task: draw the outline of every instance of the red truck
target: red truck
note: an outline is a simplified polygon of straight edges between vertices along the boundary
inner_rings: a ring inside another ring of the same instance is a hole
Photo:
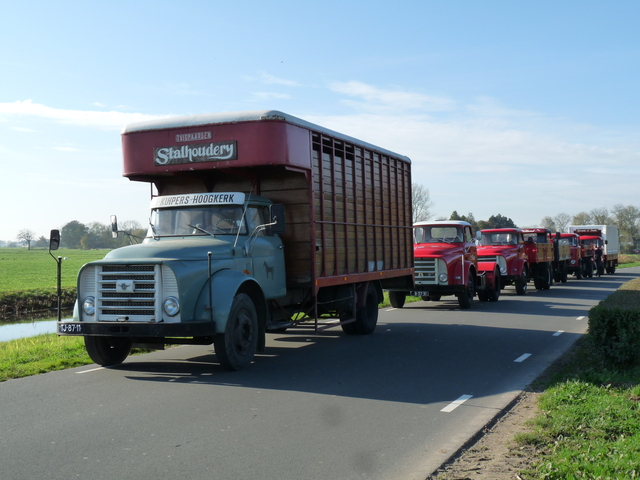
[[[599,247],[603,251],[600,275],[605,272],[613,275],[618,264],[619,244],[619,232],[617,226],[613,225],[579,225],[569,227],[569,232],[579,234],[581,244],[592,247],[594,251]],[[595,252],[594,257],[593,268],[595,268]]]
[[[425,300],[438,301],[443,296],[453,295],[457,297],[460,308],[469,308],[477,292],[480,301],[497,301],[500,294],[500,270],[495,261],[479,261],[471,224],[461,221],[436,221],[414,223],[414,244],[415,280],[412,292],[395,289],[389,291],[390,303],[397,308],[403,307],[407,294],[421,297]]]
[[[549,229],[543,228],[522,229],[526,240],[525,245],[525,251],[527,255],[530,268],[530,276],[533,278],[536,289],[549,289],[554,281],[566,282],[568,273],[567,268],[570,258],[570,249],[568,245],[562,243],[557,240],[554,242],[553,238],[559,239],[559,233],[552,237],[552,233]]]
[[[525,295],[527,288],[529,277],[529,270],[528,257],[525,251],[525,242],[522,230],[514,228],[503,228],[501,229],[489,229],[481,230],[480,235],[480,241],[477,249],[479,260],[493,262],[497,263],[500,269],[500,278],[501,286],[514,285],[518,295]]]
[[[347,334],[369,334],[375,330],[384,288],[413,288],[413,239],[411,223],[411,161],[406,157],[275,110],[180,117],[128,125],[122,135],[125,178],[151,184],[158,194],[152,197],[148,236],[139,244],[113,250],[102,260],[85,264],[78,275],[78,299],[72,320],[58,322],[58,334],[83,336],[89,356],[100,365],[116,365],[125,359],[133,345],[161,348],[166,344],[213,344],[220,364],[227,370],[245,369],[265,346],[266,331],[280,331],[303,322],[318,329],[339,324]]]
[[[591,246],[581,245],[579,236],[574,233],[561,233],[561,241],[565,244],[569,245],[570,251],[570,258],[567,269],[568,274],[573,274],[578,279],[582,279],[584,276],[589,277],[593,277],[593,263],[592,265],[593,249]]]

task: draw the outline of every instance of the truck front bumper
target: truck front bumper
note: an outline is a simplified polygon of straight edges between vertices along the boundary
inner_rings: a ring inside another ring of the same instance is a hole
[[[179,323],[146,323],[124,322],[66,322],[62,321],[57,323],[57,334],[63,336],[102,336],[136,338],[182,338],[209,337],[217,334],[215,323],[209,322]]]
[[[427,296],[431,294],[436,294],[444,296],[449,295],[455,295],[461,293],[465,291],[465,287],[462,285],[415,285],[414,289],[411,293],[412,296]]]

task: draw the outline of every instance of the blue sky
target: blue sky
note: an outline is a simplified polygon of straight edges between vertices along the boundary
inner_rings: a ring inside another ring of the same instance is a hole
[[[145,224],[148,217],[149,186],[122,178],[120,132],[127,123],[165,116],[232,111],[276,109],[411,157],[414,181],[430,189],[434,217],[472,213],[478,221],[499,214],[513,219],[521,227],[538,225],[543,217],[575,213],[618,204],[640,206],[640,27],[640,1],[543,1],[296,1],[31,1],[2,2],[3,27],[0,31],[0,200],[2,207],[0,240],[14,240],[21,229],[31,229],[38,237],[71,221],[108,223],[110,213]]]

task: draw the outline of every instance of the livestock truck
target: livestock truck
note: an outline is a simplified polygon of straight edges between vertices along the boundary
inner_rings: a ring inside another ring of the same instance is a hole
[[[500,294],[500,273],[498,264],[493,260],[478,260],[477,248],[471,225],[466,221],[445,221],[421,222],[414,224],[414,243],[415,283],[410,292],[399,289],[389,291],[390,304],[398,309],[404,305],[407,295],[419,296],[428,301],[438,301],[443,296],[456,295],[460,309],[470,308],[476,292],[480,301],[497,301]]]
[[[477,249],[479,260],[496,262],[500,271],[500,282],[502,288],[509,285],[514,285],[517,295],[526,295],[529,278],[529,267],[528,258],[525,248],[525,242],[522,230],[515,228],[497,228],[481,230]]]
[[[413,283],[413,249],[411,221],[411,159],[276,110],[187,116],[130,124],[121,133],[125,178],[151,184],[149,232],[141,243],[113,250],[104,259],[86,264],[79,272],[77,287],[78,297],[72,320],[58,322],[58,335],[83,336],[87,351],[95,363],[106,366],[122,363],[134,346],[162,349],[167,344],[213,344],[218,361],[225,370],[238,370],[249,366],[256,352],[265,352],[266,333],[301,325],[319,330],[338,324],[346,334],[370,334],[375,330],[384,288],[411,288]]]
[[[592,247],[594,250],[599,247],[603,250],[603,255],[602,259],[604,271],[609,274],[614,274],[615,270],[618,265],[619,243],[619,234],[618,227],[613,225],[578,225],[569,227],[569,232],[579,234],[581,244]]]

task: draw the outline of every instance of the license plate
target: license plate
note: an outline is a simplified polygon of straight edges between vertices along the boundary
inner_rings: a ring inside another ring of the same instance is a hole
[[[58,323],[58,334],[80,334],[84,332],[84,324],[77,322],[72,323]]]

